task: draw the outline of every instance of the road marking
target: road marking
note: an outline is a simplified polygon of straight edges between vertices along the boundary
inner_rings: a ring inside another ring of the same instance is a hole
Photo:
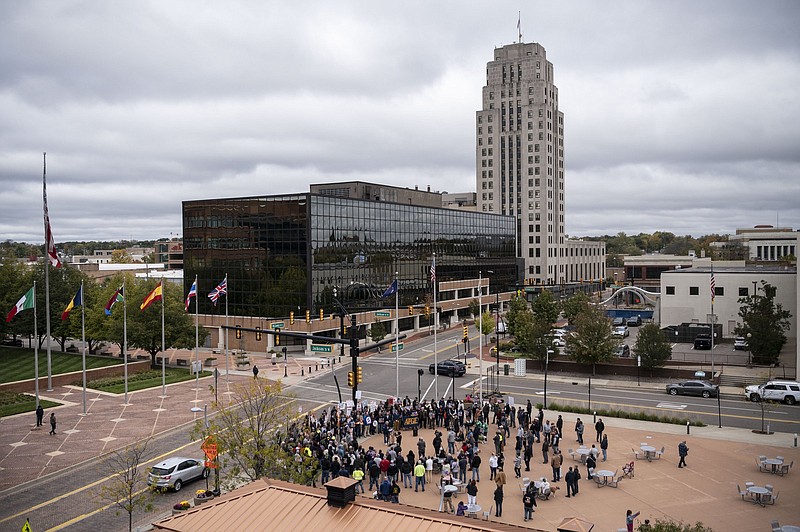
[[[656,405],[656,408],[677,409],[685,409],[689,406],[685,404],[679,404],[663,402],[661,402]]]
[[[559,391],[551,391],[550,394],[553,395],[558,395],[562,393]],[[538,391],[540,392],[535,392],[535,395],[544,395],[544,391]]]

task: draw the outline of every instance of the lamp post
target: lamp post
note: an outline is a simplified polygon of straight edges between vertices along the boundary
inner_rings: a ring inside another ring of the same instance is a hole
[[[287,349],[284,345],[284,347],[282,347],[282,352],[284,360],[284,378],[288,377],[288,368],[287,353]]]
[[[424,369],[418,369],[417,374],[418,372],[418,402],[421,402],[421,378],[424,373]]]
[[[547,349],[546,354],[545,370],[544,377],[544,408],[547,409],[547,381],[548,375],[549,357],[551,353],[554,353],[554,351],[550,349]]]
[[[483,403],[483,388],[482,381],[483,377],[482,350],[482,272],[479,270],[479,284],[478,288],[479,302],[479,351],[478,355],[479,359],[479,404],[482,409]]]

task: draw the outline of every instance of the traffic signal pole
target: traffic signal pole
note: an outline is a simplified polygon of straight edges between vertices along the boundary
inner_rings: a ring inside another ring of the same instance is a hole
[[[357,317],[354,313],[350,319],[351,323],[350,332],[350,346],[351,364],[353,376],[352,399],[354,404],[356,404],[357,393],[358,389],[358,378],[357,380],[359,350],[357,332]]]

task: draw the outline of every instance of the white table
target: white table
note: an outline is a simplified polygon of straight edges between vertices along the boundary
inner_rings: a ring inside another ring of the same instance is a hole
[[[639,448],[644,452],[645,452],[645,457],[648,461],[652,461],[653,458],[657,449],[653,446],[647,445],[643,445]]]
[[[765,487],[755,486],[751,486],[747,487],[748,494],[749,493],[754,496],[753,499],[758,505],[764,506],[764,503],[762,501],[762,495],[770,493]]]
[[[471,505],[467,505],[467,508],[466,513],[467,513],[469,517],[473,517],[477,518],[482,509],[480,505],[474,504],[469,504]]]
[[[590,449],[586,448],[580,448],[575,451],[576,454],[580,455],[580,462],[585,464],[587,456],[591,453]]]
[[[609,481],[613,481],[614,476],[614,472],[609,470],[598,470],[593,473],[594,476],[602,477],[602,483],[597,484],[598,487],[609,485]]]
[[[779,466],[783,465],[783,460],[782,460],[775,458],[769,458],[765,460],[764,459],[764,463],[771,466],[771,469],[772,473],[777,473],[779,470]]]
[[[782,532],[800,532],[800,526],[790,525],[784,525],[780,528]]]

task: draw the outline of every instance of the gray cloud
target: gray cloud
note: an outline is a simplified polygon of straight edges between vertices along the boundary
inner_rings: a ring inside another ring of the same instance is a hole
[[[762,222],[800,227],[800,110],[795,93],[800,83],[800,41],[796,29],[800,5],[790,0],[755,4],[743,1],[625,1],[609,3],[582,1],[532,7],[528,2],[505,2],[488,9],[484,2],[411,2],[397,5],[360,1],[316,5],[248,0],[215,4],[73,0],[58,2],[0,2],[0,205],[0,237],[41,243],[41,151],[48,151],[48,189],[55,240],[154,238],[180,231],[181,200],[304,191],[311,182],[358,179],[452,191],[474,190],[474,118],[492,49],[516,40],[517,11],[521,10],[524,40],[542,42],[554,67],[565,124],[567,231],[575,235],[666,230],[681,234],[725,233]]]

